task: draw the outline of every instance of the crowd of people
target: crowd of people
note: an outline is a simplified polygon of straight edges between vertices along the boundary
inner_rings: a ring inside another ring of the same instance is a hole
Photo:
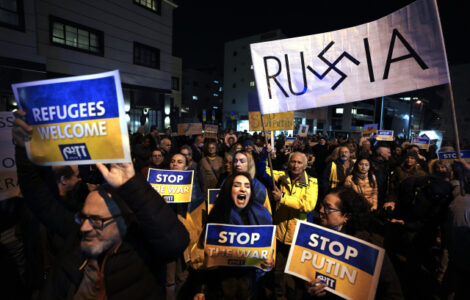
[[[23,144],[31,135],[31,128],[21,119],[25,112],[17,111],[13,132],[16,142],[16,161],[22,197],[2,202],[2,261],[9,275],[8,290],[16,293],[14,299],[170,299],[328,299],[337,297],[325,290],[325,284],[318,279],[308,282],[287,274],[284,270],[298,220],[312,222],[383,247],[386,251],[375,299],[465,299],[469,294],[468,278],[470,239],[470,186],[467,181],[470,165],[464,160],[438,160],[436,144],[424,150],[404,140],[389,142],[376,141],[373,137],[351,138],[329,138],[318,135],[297,138],[290,144],[282,134],[271,142],[262,134],[226,130],[211,138],[203,135],[177,136],[168,129],[161,135],[156,126],[151,126],[148,134],[141,130],[129,136],[133,163],[89,166],[37,167],[28,160]],[[276,225],[276,259],[262,261],[266,271],[248,267],[206,268],[204,264],[204,240],[207,223],[242,225]],[[167,204],[145,180],[150,168],[173,170],[194,170],[194,177],[191,202],[184,204]],[[208,189],[221,189],[212,210],[207,212]],[[443,142],[440,151],[453,151],[452,144]]]

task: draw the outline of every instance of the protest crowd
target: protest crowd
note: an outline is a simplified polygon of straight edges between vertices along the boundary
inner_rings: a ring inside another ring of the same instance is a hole
[[[1,202],[1,252],[4,293],[14,295],[11,299],[327,299],[338,297],[324,289],[327,283],[319,278],[308,281],[284,273],[298,220],[313,223],[360,239],[386,249],[376,293],[376,299],[469,299],[469,256],[470,166],[464,159],[438,159],[436,144],[424,150],[404,139],[387,142],[376,140],[372,134],[359,139],[310,135],[289,140],[281,134],[273,142],[260,133],[235,132],[231,129],[220,131],[216,137],[175,135],[169,128],[161,135],[156,126],[130,134],[132,163],[123,164],[40,167],[29,162],[24,146],[24,139],[31,136],[30,127],[21,119],[25,112],[17,111],[13,133],[15,139],[18,179],[22,196]],[[275,253],[261,261],[262,268],[235,266],[206,267],[204,248],[208,223],[238,225],[275,225]],[[191,203],[169,204],[146,181],[150,169],[179,171],[194,170]],[[209,213],[207,203],[209,189],[221,189]],[[454,152],[452,143],[443,141],[440,152]]]

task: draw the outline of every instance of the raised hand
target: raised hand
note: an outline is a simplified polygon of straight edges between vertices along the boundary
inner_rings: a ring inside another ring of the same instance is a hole
[[[95,164],[102,174],[105,179],[112,187],[117,188],[124,184],[130,179],[135,176],[135,171],[132,163],[127,163],[111,164],[109,170],[104,164],[99,163]]]
[[[29,126],[22,118],[26,116],[26,112],[22,110],[17,110],[14,114],[15,118],[13,123],[12,134],[16,144],[22,147],[26,146],[25,145],[25,141],[31,139],[32,135],[32,126]]]

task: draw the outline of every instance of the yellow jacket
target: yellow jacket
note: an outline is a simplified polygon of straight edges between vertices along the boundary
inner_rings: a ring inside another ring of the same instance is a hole
[[[292,242],[295,230],[297,224],[297,220],[307,220],[307,214],[314,210],[318,196],[318,183],[316,178],[311,177],[304,171],[300,179],[293,185],[289,176],[288,171],[278,171],[274,170],[273,172],[274,180],[280,188],[282,195],[280,201],[276,204],[276,208],[274,213],[273,222],[277,226],[276,233],[276,239],[283,243],[290,245]],[[266,174],[271,175],[269,168],[267,166]]]

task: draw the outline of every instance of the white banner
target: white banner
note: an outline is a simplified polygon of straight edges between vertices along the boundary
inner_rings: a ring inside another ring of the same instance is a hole
[[[305,109],[357,101],[445,84],[449,82],[448,68],[439,17],[435,0],[419,0],[377,21],[353,27],[326,33],[261,43],[251,44],[251,51],[261,110],[263,114]]]
[[[0,200],[8,199],[19,195],[20,193],[17,181],[17,177],[15,157],[15,151],[11,132],[14,118],[13,113],[9,112],[0,112]]]

